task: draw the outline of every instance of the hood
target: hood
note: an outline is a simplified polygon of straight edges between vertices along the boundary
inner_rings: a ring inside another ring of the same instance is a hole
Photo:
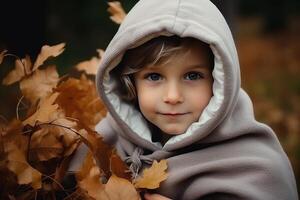
[[[153,150],[161,149],[172,150],[182,148],[199,141],[208,136],[223,122],[225,118],[231,115],[238,100],[240,90],[240,74],[239,63],[235,45],[229,28],[223,16],[213,3],[208,0],[140,0],[131,10],[126,17],[108,46],[103,57],[101,65],[97,73],[96,80],[97,89],[110,114],[119,128],[118,132],[125,138],[132,143],[143,148]],[[119,64],[126,50],[136,47],[152,39],[162,35],[168,36],[175,35],[182,37],[192,37],[207,43],[210,47],[214,55],[213,86],[213,96],[197,122],[191,124],[185,133],[180,135],[174,136],[163,146],[162,145],[151,141],[151,134],[146,122],[141,113],[132,106],[121,100],[116,91],[116,81],[110,75],[110,71]]]

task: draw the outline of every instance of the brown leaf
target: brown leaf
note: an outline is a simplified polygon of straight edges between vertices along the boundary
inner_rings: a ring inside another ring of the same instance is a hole
[[[112,154],[110,158],[110,169],[112,173],[118,177],[123,178],[129,180],[131,180],[131,175],[129,170],[126,164],[121,159],[117,154],[116,150],[113,150]]]
[[[31,138],[30,150],[30,154],[32,158],[36,158],[37,160],[42,161],[48,160],[54,158],[60,158],[68,156],[72,154],[76,149],[79,144],[79,136],[74,133],[71,129],[75,130],[77,124],[76,123],[65,118],[64,113],[60,110],[59,110],[48,117],[54,123],[47,125],[48,124],[43,125],[40,129],[33,134]]]
[[[104,200],[110,200],[104,191],[105,187],[100,181],[100,174],[101,174],[99,169],[95,163],[92,154],[89,153],[86,158],[80,170],[76,175],[76,177],[78,181],[78,186],[82,189],[86,191],[87,191],[88,195],[92,197],[97,200],[99,199]]]
[[[136,200],[140,199],[139,195],[133,185],[128,180],[118,177],[114,175],[111,176],[106,184],[102,184],[100,180],[100,175],[101,173],[96,165],[92,155],[90,152],[87,156],[85,161],[80,170],[76,175],[78,182],[79,187],[83,189],[92,197],[97,200],[121,200],[119,199],[126,200]]]
[[[9,72],[9,74],[3,79],[2,84],[7,85],[9,85],[21,80],[25,75],[29,75],[31,72],[31,62],[29,56],[26,56],[25,58],[20,61],[19,59],[15,60],[15,69]]]
[[[99,68],[101,61],[102,55],[103,57],[104,51],[101,49],[97,50],[99,53],[99,57],[93,57],[89,60],[78,63],[75,67],[78,71],[83,71],[87,74],[92,75],[96,75],[97,69]]]
[[[52,93],[52,89],[55,88],[59,80],[59,77],[57,72],[55,66],[50,66],[52,67],[48,67],[44,70],[36,70],[33,75],[27,78],[23,79],[20,83],[20,88],[22,92],[26,99],[30,100],[31,103],[34,104],[40,99],[45,97]]]
[[[3,61],[4,57],[7,52],[7,50],[3,50],[0,54],[0,65]]]
[[[89,148],[92,152],[96,160],[97,164],[101,169],[105,175],[107,179],[111,176],[110,165],[110,158],[112,154],[113,148],[105,143],[103,141],[101,136],[95,132],[93,131],[88,131],[83,129],[81,130],[80,131],[80,136],[81,134],[83,140],[82,140]]]
[[[158,188],[161,182],[167,179],[167,175],[168,176],[165,170],[167,169],[167,162],[166,160],[162,160],[158,163],[157,161],[154,161],[151,167],[147,169],[144,170],[141,177],[137,178],[134,182],[135,187],[137,188],[141,188],[154,189]]]
[[[78,119],[78,124],[81,128],[94,130],[95,126],[106,114],[106,109],[99,97],[96,90],[95,83],[87,78],[83,73],[80,79],[70,78],[66,81],[61,83],[55,90],[60,93],[56,101],[59,105],[65,112],[66,116]]]
[[[105,186],[105,191],[109,197],[110,200],[121,200],[119,199],[126,200],[139,200],[140,198],[140,197],[134,186],[133,187],[132,183],[125,179],[117,177],[118,176],[112,175],[109,180],[107,184]]]
[[[30,184],[33,188],[37,189],[41,188],[41,173],[36,170],[29,165],[26,161],[25,156],[25,152],[20,150],[14,143],[10,142],[11,143],[6,143],[6,148],[8,155],[8,162],[7,167],[13,172],[17,175],[19,185],[20,184]]]
[[[51,117],[53,114],[54,113],[58,111],[58,105],[54,103],[59,93],[58,94],[57,92],[52,94],[47,98],[41,99],[41,101],[40,101],[36,112],[31,116],[24,121],[23,122],[24,125],[28,124],[32,126],[34,126],[37,121],[42,122],[50,122],[52,118]]]
[[[77,180],[81,181],[82,180],[89,175],[89,173],[92,167],[96,166],[94,162],[94,159],[92,153],[89,151],[86,156],[85,159],[85,161],[83,162],[81,167],[79,171],[75,174],[77,179]],[[99,177],[100,175],[100,170],[99,172]]]
[[[121,3],[118,1],[114,1],[112,2],[108,2],[109,8],[106,10],[111,14],[110,18],[111,20],[118,24],[121,24],[124,19],[126,15],[126,14],[123,8],[122,7]]]
[[[65,43],[61,43],[53,46],[44,45],[41,49],[41,51],[36,60],[33,66],[32,71],[34,71],[43,64],[45,60],[46,60],[50,57],[55,57],[59,55],[64,51]]]

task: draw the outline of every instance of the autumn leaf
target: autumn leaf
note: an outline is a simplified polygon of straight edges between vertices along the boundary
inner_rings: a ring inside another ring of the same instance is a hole
[[[56,136],[56,135],[50,132],[48,128],[44,128],[35,132],[32,137],[31,140],[29,152],[30,157],[30,161],[35,161],[39,160],[40,161],[44,161],[61,156],[64,150],[64,146],[63,145]]]
[[[95,132],[93,131],[88,131],[83,129],[79,131],[79,132],[81,136],[82,140],[89,148],[92,152],[96,160],[97,164],[103,172],[105,176],[107,179],[111,176],[110,165],[110,158],[112,154],[113,148],[109,145],[103,142],[103,140],[101,136]]]
[[[114,1],[112,2],[108,2],[109,8],[106,10],[111,14],[110,18],[111,20],[118,24],[121,24],[124,19],[126,15],[126,14],[123,8],[122,7],[121,3],[118,1]]]
[[[34,126],[37,121],[42,122],[50,122],[52,118],[51,117],[52,114],[58,111],[58,105],[54,103],[59,93],[56,93],[58,92],[52,94],[47,98],[41,99],[41,101],[40,101],[36,112],[31,116],[24,121],[23,122],[24,125],[28,124],[32,126]]]
[[[114,175],[111,176],[106,184],[101,183],[100,178],[101,173],[97,166],[96,167],[95,161],[91,153],[89,153],[79,172],[76,174],[77,180],[79,180],[78,186],[82,189],[87,191],[88,195],[97,200],[136,200],[140,199],[139,195],[135,188],[128,180],[118,177]]]
[[[23,59],[19,60],[20,59],[15,60],[15,69],[9,72],[7,76],[3,79],[2,84],[7,85],[9,85],[21,80],[25,75],[29,75],[31,72],[31,62],[29,56],[27,56]]]
[[[107,183],[106,185],[105,183],[105,191],[109,197],[110,200],[121,200],[119,199],[126,200],[139,200],[140,198],[140,197],[134,186],[128,180],[121,178],[118,177],[114,175],[112,175]]]
[[[89,60],[78,63],[75,67],[78,71],[83,71],[87,74],[92,75],[96,75],[97,69],[98,69],[101,62],[101,59],[104,53],[105,52],[101,49],[98,49],[98,57],[93,57]]]
[[[115,149],[112,151],[112,155],[110,157],[110,170],[112,173],[112,174],[117,176],[118,177],[123,178],[129,180],[131,180],[131,175],[130,171],[124,161],[122,161],[120,157],[117,154],[116,150]]]
[[[16,82],[20,80],[27,75],[29,76],[30,75],[40,67],[44,62],[46,60],[50,57],[55,57],[61,54],[64,50],[65,43],[62,43],[57,45],[53,46],[44,45],[41,50],[41,51],[36,60],[33,66],[32,65],[31,61],[29,56],[27,56],[23,59],[21,59],[21,62],[18,58],[15,62],[15,69],[10,72],[3,80],[2,83],[5,85],[9,85]]]
[[[154,161],[151,167],[143,171],[142,175],[135,180],[134,179],[134,184],[136,188],[141,188],[154,189],[158,188],[161,182],[167,179],[167,175],[168,176],[166,172],[167,166],[167,161],[165,160],[161,160],[160,162]]]
[[[78,186],[82,189],[86,191],[87,191],[88,195],[97,200],[99,199],[104,200],[109,200],[107,196],[104,191],[105,187],[100,181],[100,175],[101,173],[95,162],[91,153],[88,153],[84,162],[80,170],[76,173],[76,177],[78,181]]]
[[[92,153],[89,151],[86,156],[84,161],[81,166],[81,167],[77,173],[76,174],[75,173],[77,180],[81,181],[82,180],[86,177],[87,177],[92,167],[96,166],[94,162],[94,159]],[[99,170],[99,174],[100,176],[100,172]]]
[[[33,75],[27,78],[22,80],[20,83],[20,88],[22,92],[26,99],[30,100],[30,101],[33,105],[36,101],[49,95],[52,93],[52,89],[55,88],[59,80],[59,77],[57,72],[55,66],[51,66],[49,67],[48,67],[44,70],[36,70]]]
[[[75,151],[79,144],[79,136],[69,129],[75,129],[76,123],[67,119],[63,118],[65,116],[61,116],[53,123],[48,125],[46,124],[43,125],[42,128],[35,132],[34,133],[31,138],[30,153],[31,157],[41,161],[45,161],[54,158],[58,158],[65,157],[71,155]],[[63,128],[67,126],[69,128]],[[64,127],[58,126],[63,125]]]
[[[4,57],[7,52],[7,50],[3,50],[0,54],[0,65],[3,61]]]
[[[61,43],[53,46],[45,45],[41,48],[41,51],[36,60],[33,66],[32,71],[34,71],[43,64],[45,60],[46,60],[50,57],[55,57],[59,55],[64,51],[65,43]]]
[[[103,103],[100,99],[98,95],[96,90],[95,83],[87,78],[83,73],[80,79],[70,78],[60,84],[55,90],[60,93],[56,101],[63,110],[68,117],[76,118],[78,120],[78,124],[81,128],[94,130],[95,126],[101,119],[105,117],[107,112],[105,107]]]
[[[30,166],[26,161],[25,156],[25,152],[18,148],[14,143],[10,142],[6,144],[6,148],[8,156],[8,163],[7,165],[8,169],[15,173],[17,176],[19,185],[20,184],[30,184],[33,188],[37,189],[41,188],[41,173]]]

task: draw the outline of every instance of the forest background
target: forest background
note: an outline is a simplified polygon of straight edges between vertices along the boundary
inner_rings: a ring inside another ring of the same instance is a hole
[[[232,0],[228,1],[214,0],[213,2],[221,9],[233,32],[240,58],[242,78],[242,86],[249,94],[253,101],[256,118],[260,121],[268,124],[274,129],[292,163],[298,184],[300,180],[300,81],[300,2],[296,0],[289,0],[283,1],[277,0],[269,1],[247,0]],[[97,49],[106,47],[118,28],[117,24],[111,22],[107,8],[107,1],[99,0],[84,1],[80,0],[75,1],[67,0],[62,1],[56,0],[49,0],[39,1],[33,0],[23,1],[12,0],[2,2],[0,15],[2,20],[0,35],[0,50],[6,49],[11,53],[23,58],[27,54],[35,58],[44,44],[53,45],[62,42],[66,43],[66,51],[53,61],[58,67],[57,69],[60,74],[76,74],[72,67],[81,61],[86,60],[95,55]],[[0,85],[0,113],[9,119],[15,117],[15,108],[18,102],[18,95],[15,91],[14,86],[8,88]],[[122,0],[121,2],[126,12],[130,10],[137,0]],[[0,79],[2,79],[12,68],[0,67]]]

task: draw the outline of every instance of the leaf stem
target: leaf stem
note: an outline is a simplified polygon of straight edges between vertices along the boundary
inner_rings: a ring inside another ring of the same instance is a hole
[[[16,110],[16,114],[17,120],[21,120],[19,118],[19,111],[18,113],[19,109],[19,106],[21,102],[24,97],[24,94],[19,100],[17,104]]]

